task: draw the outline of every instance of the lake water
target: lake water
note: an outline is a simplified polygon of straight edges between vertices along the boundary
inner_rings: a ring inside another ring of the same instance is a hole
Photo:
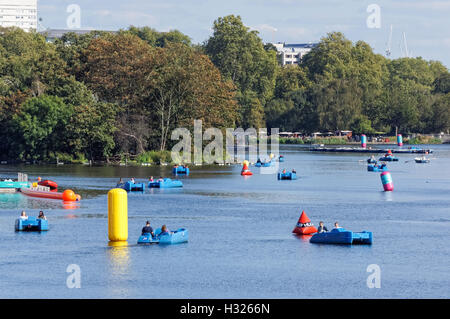
[[[278,182],[274,174],[259,174],[259,168],[251,167],[255,175],[245,178],[239,175],[241,166],[208,166],[192,168],[190,177],[182,178],[185,188],[169,190],[146,190],[145,194],[128,194],[129,234],[128,247],[108,247],[107,220],[107,192],[115,186],[120,177],[146,179],[150,176],[171,176],[170,167],[92,167],[64,165],[60,166],[0,166],[0,176],[15,177],[17,172],[27,173],[34,181],[39,176],[56,181],[62,189],[71,188],[82,196],[82,201],[74,207],[65,206],[59,201],[27,198],[21,194],[0,194],[0,298],[450,298],[450,145],[428,146],[435,150],[430,164],[415,164],[412,155],[398,155],[400,162],[388,164],[393,178],[394,192],[383,193],[379,173],[367,172],[364,154],[330,154],[309,152],[300,146],[281,146],[280,152],[286,159],[281,168],[296,169],[299,180]],[[355,231],[373,231],[374,245],[345,246],[310,244],[309,239],[295,236],[291,233],[303,209],[316,226],[322,219],[329,230],[337,220],[343,228]],[[189,243],[170,246],[139,246],[135,243],[146,220],[150,220],[154,228],[166,223],[170,229],[184,227],[189,230]],[[50,230],[45,233],[22,233],[14,231],[14,222],[23,208],[32,217],[42,208],[50,222]],[[79,265],[81,272],[81,289],[69,289],[65,283],[70,274],[66,271],[70,264]],[[367,267],[373,264],[380,266],[381,289],[367,287]]]

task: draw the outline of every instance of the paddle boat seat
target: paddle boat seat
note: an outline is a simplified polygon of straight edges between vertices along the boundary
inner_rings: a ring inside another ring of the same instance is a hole
[[[48,222],[47,220],[40,219],[33,217],[27,217],[29,218],[25,220],[20,218],[16,220],[15,225],[15,230],[18,231],[46,231],[49,229]]]

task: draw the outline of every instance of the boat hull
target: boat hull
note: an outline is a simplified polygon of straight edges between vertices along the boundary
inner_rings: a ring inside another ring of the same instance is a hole
[[[355,244],[368,244],[368,245],[372,244],[372,232],[365,232],[367,231],[359,232],[353,232],[340,228],[338,229],[334,229],[329,232],[318,233],[312,236],[310,240],[311,243],[332,244],[344,244],[348,245]]]
[[[160,181],[150,182],[148,186],[150,188],[179,188],[183,187],[183,183],[181,181],[169,179],[170,178],[167,178],[162,181]]]
[[[297,178],[296,173],[290,172],[288,173],[278,173],[277,178],[279,180],[296,180]]]

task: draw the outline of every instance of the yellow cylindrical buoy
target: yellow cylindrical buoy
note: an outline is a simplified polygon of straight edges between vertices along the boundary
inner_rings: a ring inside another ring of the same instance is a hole
[[[127,193],[124,189],[113,189],[108,192],[108,235],[110,241],[127,241],[128,237],[128,216]]]

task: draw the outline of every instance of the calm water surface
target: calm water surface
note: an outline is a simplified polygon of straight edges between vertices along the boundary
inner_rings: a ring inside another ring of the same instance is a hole
[[[82,201],[74,206],[65,206],[59,201],[32,199],[19,194],[0,194],[0,298],[450,298],[450,145],[431,146],[435,151],[431,164],[415,164],[412,155],[399,155],[401,162],[388,164],[392,175],[395,189],[392,193],[383,193],[379,173],[366,172],[365,154],[335,154],[311,153],[298,146],[281,146],[281,153],[287,158],[280,168],[295,169],[300,177],[297,181],[277,181],[275,174],[259,174],[259,168],[251,167],[255,175],[247,178],[240,177],[240,166],[193,167],[191,176],[183,178],[184,188],[169,190],[146,190],[145,194],[129,194],[129,238],[127,247],[109,247],[107,232],[107,193],[122,176],[146,179],[150,176],[170,176],[170,168],[150,167],[16,166],[0,165],[0,176],[14,177],[18,171],[26,173],[34,180],[39,176],[56,181],[62,189],[71,188],[82,196]],[[369,230],[374,234],[373,246],[343,246],[310,244],[309,239],[295,236],[291,233],[303,209],[316,226],[321,219],[330,230],[336,220],[345,228],[355,231]],[[189,231],[189,243],[171,246],[138,246],[136,242],[147,218],[155,228],[165,223],[172,229],[185,226]],[[15,233],[13,223],[23,208],[32,217],[41,209],[46,212],[51,228],[47,233]],[[68,289],[66,267],[75,263],[81,268],[81,289]],[[381,267],[381,289],[367,288],[367,265],[376,264]]]

